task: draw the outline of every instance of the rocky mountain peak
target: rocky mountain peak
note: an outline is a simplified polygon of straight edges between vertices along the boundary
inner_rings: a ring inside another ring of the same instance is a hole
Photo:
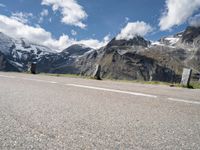
[[[114,38],[108,43],[107,47],[120,46],[138,46],[147,47],[150,43],[151,42],[144,39],[144,38],[140,36],[137,36],[129,40],[124,39],[118,40],[115,38]]]
[[[87,52],[93,49],[82,44],[75,44],[73,45],[72,45],[69,47],[63,50],[61,53],[66,53],[70,55],[82,55]]]
[[[200,27],[195,27],[189,26],[189,28],[188,26],[184,32],[183,31],[181,42],[184,43],[192,43],[198,40],[199,42],[200,40]]]
[[[31,48],[31,47],[30,43],[25,39],[23,38],[19,39],[21,40],[21,43],[24,48]]]
[[[137,36],[129,40],[113,38],[106,46],[96,50],[93,49],[81,44],[72,45],[61,52],[51,52],[51,49],[33,43],[26,40],[19,39],[15,39],[0,33],[0,70],[15,71],[26,71],[28,67],[29,62],[33,62],[36,58],[37,60],[38,72],[57,73],[63,73],[87,75],[89,76],[93,74],[95,68],[95,64],[101,65],[102,69],[102,77],[108,78],[123,79],[151,80],[168,81],[179,81],[183,67],[193,68],[199,71],[200,61],[200,28],[188,27],[185,31],[169,36],[163,38],[159,41],[152,43],[140,36]]]

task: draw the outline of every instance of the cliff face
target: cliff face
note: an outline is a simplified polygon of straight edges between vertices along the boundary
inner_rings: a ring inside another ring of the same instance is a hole
[[[116,41],[112,40],[107,46],[101,49],[96,51],[96,53],[90,54],[87,55],[86,58],[82,58],[78,61],[77,65],[79,66],[82,73],[82,74],[91,75],[92,71],[92,68],[94,68],[95,64],[100,64],[102,68],[101,75],[106,78],[122,79],[135,80],[143,80],[150,81],[148,80],[169,81],[175,81],[179,79],[179,75],[176,75],[175,71],[171,69],[167,66],[160,64],[155,58],[149,57],[151,56],[146,54],[148,54],[150,50],[149,46],[150,46],[149,42],[145,40],[142,38],[139,39],[142,41],[132,42],[131,45],[129,40],[127,44],[126,44],[124,39],[122,44],[121,45],[121,41]],[[141,45],[139,44],[138,43],[141,43]]]
[[[1,32],[0,45],[0,70],[9,71],[26,71],[28,67],[27,66],[29,62],[37,61],[37,68],[39,72],[56,73],[63,73],[87,75],[92,75],[95,69],[96,64],[101,65],[101,76],[105,78],[136,80],[148,80],[166,81],[170,82],[179,81],[183,67],[192,68],[196,74],[200,71],[200,28],[189,27],[184,31],[171,36],[162,38],[156,42],[151,42],[139,36],[137,36],[129,40],[116,40],[116,38],[112,39],[106,46],[96,50],[90,48],[83,45],[73,45],[59,53],[45,47],[30,43],[23,39],[12,39]]]
[[[200,72],[200,44],[199,46],[200,38],[200,28],[188,27],[185,31],[172,36],[162,38],[160,41],[152,43],[148,41],[141,37],[137,37],[131,40],[121,40],[119,41],[114,38],[108,45],[92,54],[88,54],[87,59],[83,58],[79,60],[79,66],[83,74],[90,75],[92,71],[90,68],[94,68],[93,64],[97,63],[102,65],[102,76],[105,77],[119,79],[126,79],[147,80],[170,81],[179,82],[184,67],[191,68],[194,70],[194,74]]]

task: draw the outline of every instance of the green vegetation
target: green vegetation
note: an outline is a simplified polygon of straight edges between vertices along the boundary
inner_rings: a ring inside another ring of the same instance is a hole
[[[58,74],[44,73],[40,73],[41,75],[45,75],[57,77],[64,77],[77,78],[90,79],[94,79],[92,77],[79,75],[77,74]]]
[[[138,83],[148,84],[159,85],[167,85],[173,87],[187,88],[192,89],[200,89],[200,82],[196,81],[195,83],[194,81],[190,83],[189,87],[181,85],[182,84],[174,83],[163,82],[155,81],[142,81]]]
[[[198,82],[191,82],[191,87],[194,89],[200,89],[200,82],[196,81]]]
[[[54,76],[59,77],[69,77],[78,78],[82,77],[82,76],[74,74],[58,74],[44,73],[39,73],[42,75]]]
[[[120,80],[108,78],[104,79],[105,80],[109,80],[118,82],[122,82],[137,83],[143,84],[158,85],[164,85],[174,87],[186,88],[195,89],[200,89],[200,82],[196,81],[195,83],[195,81],[191,82],[189,87],[186,87],[180,84],[176,83],[163,82],[157,81],[150,81],[134,80]],[[45,73],[41,73],[41,75],[45,75],[59,77],[66,77],[77,78],[90,79],[94,79],[91,77],[87,76],[83,76],[75,74],[55,74]]]

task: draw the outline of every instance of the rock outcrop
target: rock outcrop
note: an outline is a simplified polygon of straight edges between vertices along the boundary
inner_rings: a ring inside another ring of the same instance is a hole
[[[0,70],[9,71],[27,71],[29,62],[37,61],[37,68],[38,72],[70,74],[80,74],[86,76],[92,76],[96,68],[96,64],[101,65],[101,78],[108,78],[132,80],[141,80],[152,81],[150,80],[173,82],[180,82],[183,68],[192,68],[195,74],[199,74],[200,70],[200,28],[193,27],[189,27],[184,31],[171,36],[162,38],[156,42],[151,42],[139,36],[137,36],[129,40],[122,39],[120,40],[113,38],[106,46],[99,49],[92,49],[83,45],[73,45],[61,52],[54,51],[46,47],[31,43],[23,39],[13,39],[0,32]]]

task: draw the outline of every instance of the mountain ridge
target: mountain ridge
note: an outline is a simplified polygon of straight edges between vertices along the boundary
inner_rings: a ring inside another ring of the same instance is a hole
[[[93,73],[96,64],[100,64],[102,69],[101,74],[102,78],[107,78],[135,80],[154,80],[172,82],[178,82],[183,68],[186,67],[193,68],[198,71],[200,71],[200,45],[199,47],[200,39],[200,28],[187,27],[185,31],[176,34],[172,36],[162,38],[156,42],[151,42],[140,36],[137,36],[129,40],[118,40],[114,38],[105,46],[99,49],[93,49],[81,44],[72,45],[60,52],[54,52],[46,47],[37,45],[27,41],[24,39],[12,39],[1,32],[0,43],[0,70],[9,71],[27,71],[28,67],[28,64],[34,60],[37,60],[38,72],[55,73],[65,73],[86,75],[91,76]]]

